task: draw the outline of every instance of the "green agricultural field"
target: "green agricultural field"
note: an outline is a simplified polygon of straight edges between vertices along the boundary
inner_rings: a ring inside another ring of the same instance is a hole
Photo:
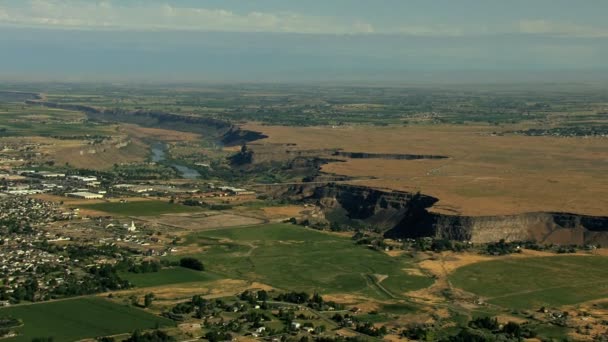
[[[113,303],[101,298],[89,297],[45,303],[18,306],[0,309],[0,316],[10,316],[21,319],[24,323],[22,327],[17,329],[20,335],[6,340],[12,342],[30,341],[37,337],[53,337],[55,341],[73,341],[91,337],[104,336],[131,332],[136,329],[150,329],[160,326],[174,326],[173,322],[167,319],[155,316],[144,311],[127,306]]]
[[[458,269],[450,278],[453,285],[483,297],[489,302],[508,308],[521,309],[532,309],[544,306],[553,306],[570,305],[608,296],[608,269],[606,265],[608,258],[597,256],[556,256],[552,257],[543,257],[519,259],[506,259],[483,262],[470,265]]]
[[[195,207],[187,206],[160,201],[138,201],[123,203],[115,202],[99,203],[84,205],[81,207],[94,210],[106,212],[111,214],[127,216],[154,216],[172,213],[187,213],[199,211],[202,209]]]
[[[201,282],[205,282],[215,280],[220,278],[219,276],[206,272],[202,272],[179,267],[175,267],[173,268],[162,269],[158,272],[144,273],[133,273],[127,272],[121,273],[121,277],[127,280],[137,287],[150,287],[174,284],[182,283]]]
[[[381,252],[371,250],[363,246],[355,245],[352,240],[306,228],[287,224],[270,224],[265,226],[238,228],[208,231],[191,235],[186,243],[195,243],[207,247],[207,252],[195,256],[202,260],[209,271],[232,278],[262,282],[282,289],[326,293],[357,293],[376,298],[387,299],[401,297],[404,292],[429,286],[432,282],[431,278],[408,275],[403,269],[416,267],[410,257],[391,257]],[[378,286],[377,279],[385,278]]]

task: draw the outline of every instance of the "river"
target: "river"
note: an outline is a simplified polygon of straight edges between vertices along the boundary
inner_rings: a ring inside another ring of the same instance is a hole
[[[166,160],[166,152],[167,148],[166,144],[160,142],[156,142],[151,145],[151,151],[152,155],[151,158],[153,162],[161,162]],[[185,179],[195,179],[200,177],[200,173],[196,170],[186,166],[178,164],[173,163],[169,164],[176,169],[181,175]]]

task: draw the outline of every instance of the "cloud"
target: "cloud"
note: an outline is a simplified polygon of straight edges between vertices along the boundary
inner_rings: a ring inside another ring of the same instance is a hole
[[[165,30],[216,31],[227,32],[272,32],[322,34],[367,34],[378,33],[423,36],[453,36],[462,34],[459,29],[440,26],[407,26],[378,29],[371,23],[358,18],[304,15],[294,12],[271,12],[253,11],[246,13],[239,13],[229,10],[216,8],[184,7],[174,6],[168,3],[148,2],[139,2],[135,5],[129,5],[124,2],[108,0],[80,1],[72,0],[24,0],[12,5],[0,5],[0,25],[8,26],[76,29]]]
[[[166,30],[190,30],[236,32],[280,32],[346,34],[369,33],[374,32],[373,26],[360,20],[318,16],[307,16],[292,12],[269,13],[257,11],[241,14],[229,10],[191,7],[178,7],[165,3],[152,3],[130,6],[109,1],[99,1],[89,2],[69,0],[29,0],[18,6],[0,5],[0,24],[11,26],[46,27],[89,29]]]
[[[388,33],[394,33],[407,35],[422,36],[460,36],[464,35],[464,31],[462,29],[455,27],[449,27],[442,25],[438,25],[434,26],[407,26],[399,27],[395,29],[388,31]]]
[[[526,19],[519,21],[518,26],[519,33],[530,34],[538,34],[558,36],[601,38],[608,37],[608,28],[595,27],[579,25],[571,23],[553,22],[555,21],[537,19],[535,20]]]

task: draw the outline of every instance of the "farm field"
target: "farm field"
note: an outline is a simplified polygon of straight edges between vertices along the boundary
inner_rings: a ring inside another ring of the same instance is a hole
[[[281,289],[324,293],[354,293],[375,298],[388,299],[402,297],[405,292],[429,286],[432,282],[430,278],[407,274],[404,269],[414,267],[414,260],[408,257],[391,257],[381,252],[371,250],[363,246],[355,245],[352,240],[302,227],[285,224],[269,224],[263,226],[238,228],[207,231],[190,235],[186,243],[204,248],[205,252],[195,256],[202,259],[209,271],[231,278],[260,282]]]
[[[269,138],[254,142],[249,146],[255,151],[257,145],[263,151],[268,144],[279,146],[294,144],[293,149],[305,151],[309,150],[338,149],[349,152],[385,153],[447,156],[447,159],[398,160],[386,159],[354,159],[331,156],[345,161],[325,164],[321,170],[326,173],[373,179],[354,180],[355,184],[427,194],[440,199],[431,209],[436,212],[476,216],[517,214],[525,212],[547,211],[552,212],[571,212],[599,216],[608,214],[608,179],[604,175],[608,174],[608,150],[605,139],[584,139],[580,137],[537,137],[494,133],[522,128],[516,125],[505,127],[474,125],[428,125],[376,127],[364,126],[324,127],[293,127],[246,124],[245,128],[265,133]]]
[[[134,285],[141,288],[183,283],[202,282],[206,282],[216,280],[220,278],[216,275],[206,272],[202,272],[179,267],[175,267],[171,268],[163,269],[157,272],[145,273],[136,273],[126,272],[119,274],[122,278],[127,280]]]
[[[126,216],[155,216],[172,213],[188,213],[200,211],[199,208],[187,206],[154,200],[148,201],[136,201],[123,203],[115,202],[96,203],[81,206],[81,208],[104,212],[111,214]]]
[[[150,314],[132,307],[116,304],[100,298],[90,297],[36,304],[19,306],[0,309],[0,315],[18,318],[23,320],[23,327],[16,329],[21,335],[5,340],[13,342],[30,341],[34,338],[43,337],[53,337],[55,341],[73,341],[91,337],[105,336],[123,333],[129,333],[136,329],[149,329],[159,326],[174,326],[173,322],[167,319]]]
[[[167,214],[147,221],[150,222],[157,223],[194,231],[211,230],[225,227],[248,226],[263,223],[261,219],[238,215],[230,213],[204,212],[200,214],[195,213],[191,215],[178,214],[172,215]]]
[[[465,266],[456,270],[449,278],[454,286],[480,296],[490,303],[513,309],[537,309],[543,306],[553,307],[576,304],[608,296],[608,271],[606,267],[607,257],[599,256],[553,256],[503,260],[486,261]]]

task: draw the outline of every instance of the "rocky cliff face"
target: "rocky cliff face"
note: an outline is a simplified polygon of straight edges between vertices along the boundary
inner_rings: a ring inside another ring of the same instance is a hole
[[[433,155],[404,154],[375,153],[357,152],[353,152],[337,151],[332,154],[335,156],[347,157],[353,159],[383,159],[406,160],[433,159],[447,159],[447,156]]]
[[[350,220],[357,220],[366,224],[384,229],[386,237],[399,238],[437,237],[479,243],[495,242],[503,239],[507,241],[536,241],[542,243],[571,244],[597,244],[608,245],[608,217],[582,215],[570,213],[549,213],[545,212],[498,216],[480,216],[476,217],[438,214],[427,210],[439,199],[421,194],[383,190],[345,184],[318,184],[313,183],[294,185],[275,190],[275,196],[314,202],[321,207],[328,218],[338,213]]]

